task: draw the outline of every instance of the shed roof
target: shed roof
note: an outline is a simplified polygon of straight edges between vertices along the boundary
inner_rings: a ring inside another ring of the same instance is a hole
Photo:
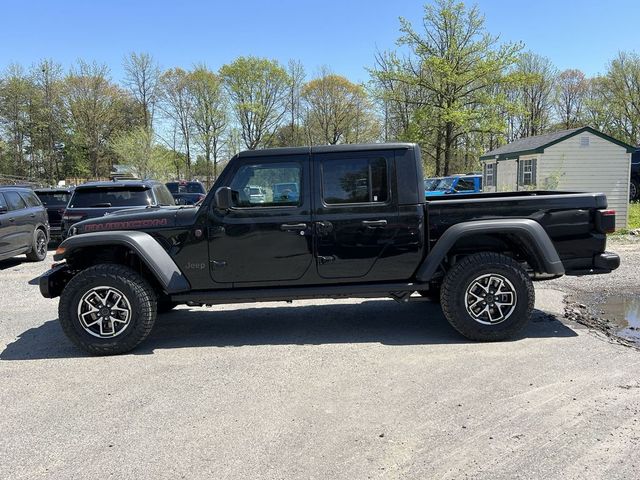
[[[515,158],[524,155],[538,153],[543,153],[544,149],[581,133],[588,132],[598,136],[626,149],[628,153],[632,153],[636,148],[590,127],[585,127],[576,128],[558,131],[546,134],[522,138],[493,150],[486,153],[480,157],[480,160],[485,160],[494,159],[501,160]]]

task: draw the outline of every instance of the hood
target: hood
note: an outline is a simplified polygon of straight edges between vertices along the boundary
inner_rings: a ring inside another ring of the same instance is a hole
[[[143,207],[129,208],[111,213],[105,216],[85,220],[74,224],[72,228],[76,230],[73,234],[79,234],[83,233],[118,230],[153,230],[183,226],[193,224],[198,208],[181,206],[179,207],[171,206],[169,207]]]

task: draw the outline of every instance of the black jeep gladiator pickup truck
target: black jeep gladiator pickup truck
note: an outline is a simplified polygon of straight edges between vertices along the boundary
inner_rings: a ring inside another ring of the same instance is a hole
[[[609,272],[619,266],[619,256],[605,251],[606,234],[614,230],[615,216],[603,194],[546,192],[538,191],[454,196],[425,201],[420,150],[415,144],[375,144],[286,148],[242,152],[233,158],[199,207],[149,207],[76,223],[53,257],[58,263],[40,278],[40,292],[49,299],[60,295],[59,318],[66,334],[80,347],[93,354],[112,354],[130,351],[147,337],[158,314],[184,303],[190,306],[261,301],[288,301],[296,299],[387,296],[402,302],[427,297],[441,302],[444,315],[457,331],[472,340],[493,341],[511,337],[528,322],[534,303],[532,280]],[[250,192],[257,186],[264,193],[258,198]]]

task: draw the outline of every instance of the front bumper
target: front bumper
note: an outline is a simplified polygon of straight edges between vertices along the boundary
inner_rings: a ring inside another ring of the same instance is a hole
[[[43,274],[39,278],[39,288],[43,297],[48,298],[54,298],[59,296],[72,275],[67,264],[63,263],[54,267]]]

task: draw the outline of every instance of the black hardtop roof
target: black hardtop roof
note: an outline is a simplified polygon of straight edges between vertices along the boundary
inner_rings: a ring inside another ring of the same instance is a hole
[[[350,144],[328,145],[272,148],[256,150],[246,150],[239,153],[237,157],[241,158],[258,156],[281,155],[312,154],[310,153],[332,153],[345,152],[368,151],[389,150],[406,149],[415,148],[415,144],[411,143],[374,143],[372,144]]]
[[[74,190],[83,190],[97,188],[112,188],[141,187],[145,187],[149,188],[154,185],[165,185],[160,182],[153,180],[117,180],[115,181],[102,181],[88,182],[77,186]]]
[[[521,155],[543,153],[544,149],[569,138],[584,132],[588,132],[605,139],[626,149],[629,154],[635,149],[631,145],[627,144],[599,131],[587,126],[582,127],[557,131],[541,135],[532,136],[519,139],[490,151],[481,156],[480,160],[498,159],[498,160],[515,158]]]

